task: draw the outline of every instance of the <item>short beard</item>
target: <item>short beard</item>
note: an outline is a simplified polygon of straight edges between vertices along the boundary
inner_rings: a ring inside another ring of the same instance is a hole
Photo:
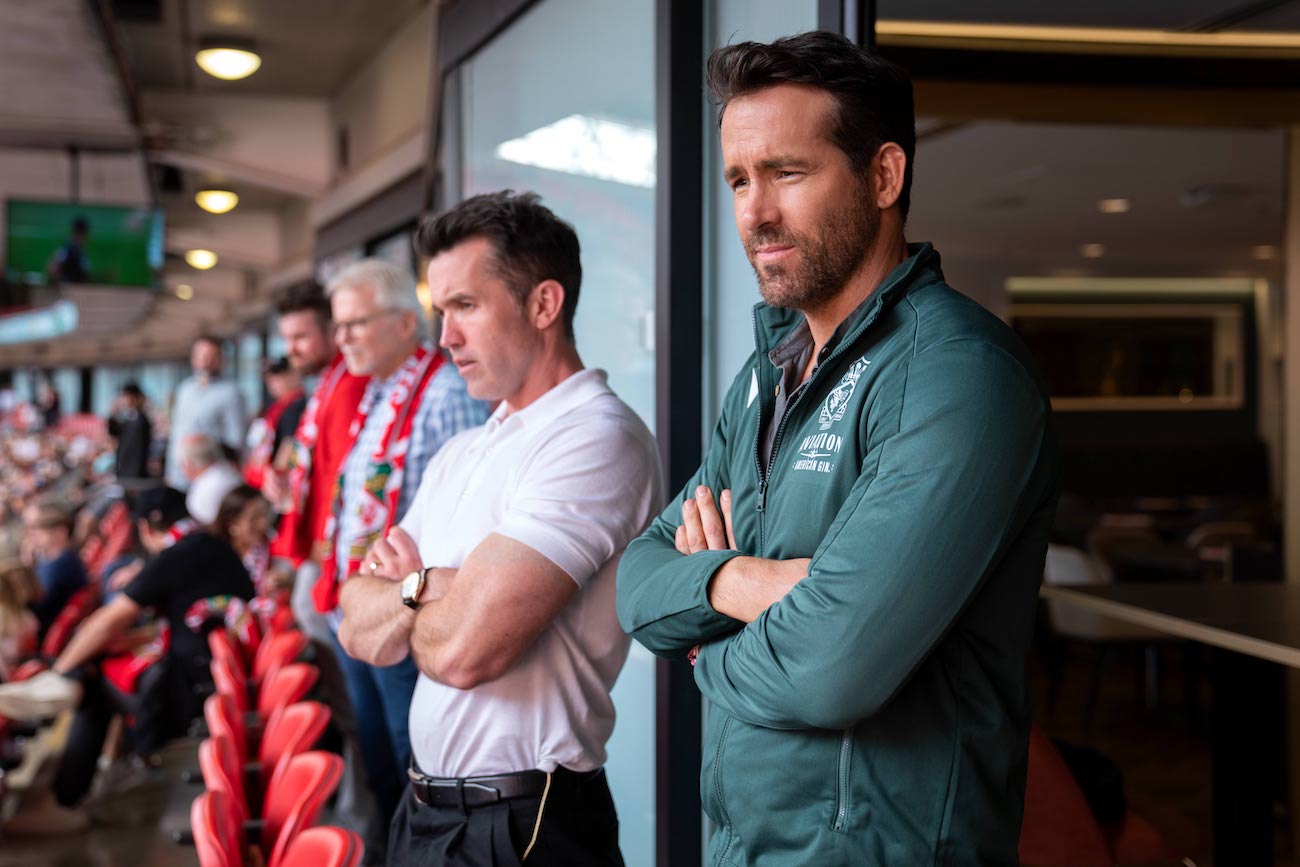
[[[847,207],[827,212],[811,234],[805,235],[779,230],[768,231],[760,229],[746,239],[745,250],[756,275],[762,297],[771,306],[806,311],[823,305],[841,291],[869,253],[878,233],[881,219],[880,212],[869,200],[867,186],[863,183]],[[756,248],[768,246],[795,246],[802,259],[794,270],[782,265],[759,265],[756,260]]]

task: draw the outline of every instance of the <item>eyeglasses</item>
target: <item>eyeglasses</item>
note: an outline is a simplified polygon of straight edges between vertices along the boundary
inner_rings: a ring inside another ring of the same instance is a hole
[[[373,321],[385,315],[402,311],[394,308],[385,308],[363,317],[347,321],[333,321],[333,329],[336,335],[349,336],[363,329]]]

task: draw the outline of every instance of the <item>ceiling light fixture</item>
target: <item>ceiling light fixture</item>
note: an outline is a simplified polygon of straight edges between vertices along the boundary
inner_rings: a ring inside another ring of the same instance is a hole
[[[183,301],[187,301],[192,299],[194,295],[194,290],[189,284],[181,284],[176,287],[175,292],[176,297]]]
[[[1112,214],[1127,213],[1131,208],[1131,203],[1129,199],[1125,198],[1109,198],[1098,201],[1098,210],[1103,213]]]
[[[239,202],[238,194],[226,190],[208,189],[197,192],[195,196],[195,202],[204,210],[213,214],[225,214],[232,210]]]
[[[217,254],[212,251],[204,249],[193,249],[185,252],[185,261],[192,267],[199,270],[207,270],[215,266],[218,260]]]
[[[1099,243],[1087,243],[1080,246],[1080,252],[1083,257],[1090,259],[1097,259],[1102,257],[1105,253],[1105,246]]]
[[[1253,258],[1259,261],[1269,261],[1276,258],[1278,251],[1277,247],[1273,245],[1257,245],[1252,248],[1252,254]]]
[[[200,46],[195,56],[196,63],[206,73],[216,78],[224,80],[238,80],[250,76],[260,68],[262,61],[252,42],[242,39],[222,37],[204,39],[200,41]]]

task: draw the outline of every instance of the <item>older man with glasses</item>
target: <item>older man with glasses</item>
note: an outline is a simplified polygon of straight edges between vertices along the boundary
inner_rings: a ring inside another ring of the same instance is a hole
[[[427,339],[428,325],[411,273],[381,260],[359,261],[339,274],[327,287],[337,343],[350,374],[371,378],[350,425],[354,443],[341,468],[334,501],[327,522],[321,574],[314,591],[316,605],[337,632],[341,615],[337,612],[339,583],[358,571],[371,544],[399,522],[411,503],[429,459],[455,434],[486,422],[488,406],[471,398],[459,373]],[[356,661],[340,650],[339,657],[356,717],[363,764],[375,797],[381,828],[386,828],[401,795],[409,756],[408,711],[418,672],[411,659],[384,668]],[[382,833],[373,842],[382,848]]]

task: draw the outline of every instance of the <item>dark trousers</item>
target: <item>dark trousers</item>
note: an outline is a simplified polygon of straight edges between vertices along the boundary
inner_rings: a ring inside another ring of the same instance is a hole
[[[94,669],[88,669],[77,676],[83,687],[83,696],[71,723],[65,749],[54,778],[53,791],[57,802],[66,808],[79,804],[90,790],[112,718],[118,714],[128,715],[132,724],[127,733],[131,751],[144,756],[155,751],[168,740],[183,735],[191,718],[197,715],[199,707],[191,689],[180,680],[167,659],[142,674],[136,693],[128,696],[117,691]]]
[[[410,744],[408,728],[409,708],[419,672],[410,656],[395,665],[386,667],[373,666],[350,657],[338,642],[336,633],[333,637],[337,661],[342,672],[355,721],[357,742],[367,783],[374,797],[376,817],[365,834],[368,862],[382,855],[385,834],[404,792],[405,770],[410,761]]]
[[[430,807],[416,799],[409,786],[395,816],[389,834],[388,867],[535,867],[624,867],[618,844],[618,820],[603,769],[588,773],[576,773],[560,768],[554,776],[543,807],[543,796],[521,797],[479,807]],[[537,836],[525,861],[521,860],[537,828]]]

